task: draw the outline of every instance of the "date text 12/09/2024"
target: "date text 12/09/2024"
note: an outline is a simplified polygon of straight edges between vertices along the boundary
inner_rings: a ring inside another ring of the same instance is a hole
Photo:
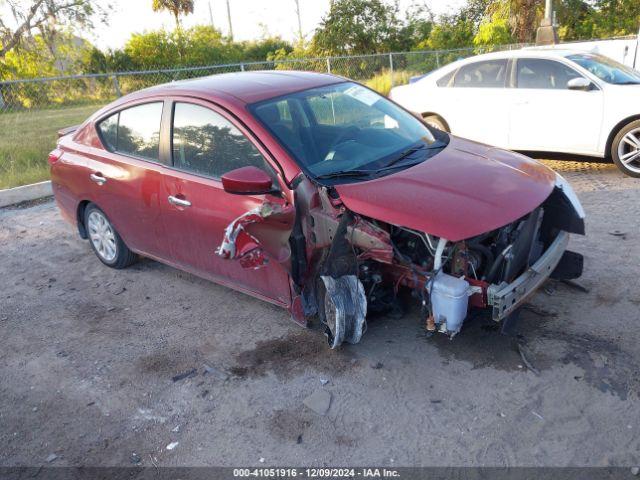
[[[238,478],[248,477],[277,478],[353,478],[359,477],[366,478],[399,478],[400,474],[397,470],[384,468],[288,468],[243,468],[233,470],[233,477]]]

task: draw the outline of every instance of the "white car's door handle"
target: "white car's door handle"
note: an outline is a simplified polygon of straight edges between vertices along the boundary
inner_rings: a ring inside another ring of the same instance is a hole
[[[103,185],[108,180],[99,173],[93,173],[89,175],[91,180],[99,185]]]
[[[189,207],[191,206],[191,202],[185,199],[179,198],[171,195],[167,197],[170,204],[183,207]]]

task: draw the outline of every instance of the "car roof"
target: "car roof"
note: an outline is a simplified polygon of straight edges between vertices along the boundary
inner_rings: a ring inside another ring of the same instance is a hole
[[[214,100],[218,98],[222,98],[235,103],[249,104],[299,91],[345,81],[344,78],[329,74],[299,71],[273,70],[275,71],[259,71],[226,73],[186,80],[177,81],[151,87],[134,93],[127,98],[163,95],[189,95],[200,96]]]
[[[495,59],[499,59],[525,57],[534,58],[565,57],[572,54],[588,53],[590,52],[576,49],[569,49],[556,46],[546,46],[544,47],[527,47],[515,50],[509,50],[487,53],[461,59],[460,61],[471,61]]]

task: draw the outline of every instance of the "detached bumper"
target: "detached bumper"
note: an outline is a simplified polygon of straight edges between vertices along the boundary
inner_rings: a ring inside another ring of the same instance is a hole
[[[569,241],[569,233],[561,231],[551,245],[536,262],[510,284],[491,285],[487,290],[488,305],[492,307],[492,314],[493,320],[498,321],[509,315],[530,297],[552,273],[562,258]]]

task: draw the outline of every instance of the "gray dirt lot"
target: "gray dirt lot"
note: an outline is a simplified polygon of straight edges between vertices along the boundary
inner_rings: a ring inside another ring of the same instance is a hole
[[[113,271],[101,265],[88,247],[62,219],[51,201],[27,209],[0,209],[0,465],[43,465],[50,453],[58,456],[50,465],[130,465],[133,451],[141,457],[143,465],[429,465],[559,465],[630,466],[640,464],[640,287],[640,181],[624,177],[610,164],[549,162],[573,183],[588,213],[587,237],[572,239],[572,248],[586,255],[586,271],[580,283],[590,289],[589,294],[552,282],[531,301],[535,307],[524,311],[520,330],[528,342],[527,356],[540,375],[527,370],[511,341],[483,321],[470,322],[453,342],[443,337],[426,338],[415,309],[401,319],[375,318],[360,345],[329,351],[320,332],[298,328],[281,309],[146,259],[124,271]],[[303,399],[321,387],[333,395],[328,415],[321,417],[304,406]],[[171,377],[194,369],[196,375],[174,382]],[[627,233],[625,238],[608,233],[616,230]],[[203,375],[205,363],[216,371]],[[180,442],[172,451],[165,448],[170,442]]]

